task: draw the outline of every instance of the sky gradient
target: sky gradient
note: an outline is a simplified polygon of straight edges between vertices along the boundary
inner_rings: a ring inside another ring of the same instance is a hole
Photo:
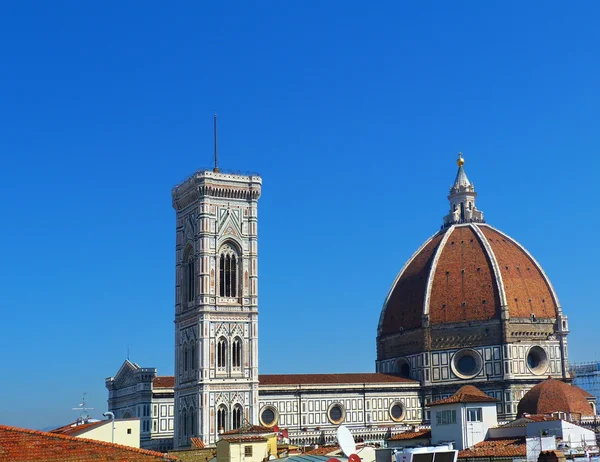
[[[173,373],[175,220],[170,189],[195,170],[212,166],[212,112],[219,113],[220,164],[226,170],[259,172],[263,178],[263,195],[259,202],[260,373],[374,371],[376,329],[381,307],[393,280],[411,254],[438,229],[449,206],[446,197],[456,172],[456,152],[464,151],[466,172],[479,193],[477,204],[489,223],[519,241],[537,258],[551,279],[570,322],[569,351],[572,362],[599,359],[595,338],[600,315],[597,310],[598,212],[599,81],[600,5],[594,2],[399,2],[230,2],[14,2],[0,7],[2,110],[0,114],[1,279],[0,304],[2,315],[0,395],[0,423],[35,428],[66,424],[78,416],[73,410],[85,392],[97,418],[106,408],[105,378],[116,373],[129,351],[131,360],[165,375]]]

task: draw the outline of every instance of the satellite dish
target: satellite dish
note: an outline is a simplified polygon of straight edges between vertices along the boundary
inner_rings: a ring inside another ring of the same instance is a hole
[[[346,457],[349,457],[356,452],[356,445],[353,437],[351,433],[347,427],[343,425],[338,427],[336,434],[339,446]]]
[[[361,458],[356,454],[351,454],[348,458],[348,462],[361,462]]]

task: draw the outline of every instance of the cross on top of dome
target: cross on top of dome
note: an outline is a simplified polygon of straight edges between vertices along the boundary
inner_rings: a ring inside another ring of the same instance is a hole
[[[469,180],[464,169],[465,160],[463,156],[462,152],[458,152],[457,162],[458,169],[454,183],[450,189],[450,194],[448,198],[450,202],[450,213],[444,217],[444,221],[443,228],[455,224],[478,222],[484,222],[483,213],[475,207],[475,199],[477,195],[474,186]]]

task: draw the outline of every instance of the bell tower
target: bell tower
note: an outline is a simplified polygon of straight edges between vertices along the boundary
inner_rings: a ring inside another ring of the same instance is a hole
[[[247,422],[258,423],[258,322],[257,205],[261,192],[262,179],[257,175],[224,174],[215,166],[214,170],[198,171],[172,190],[172,202],[176,214],[175,358],[175,419],[174,448],[189,447],[191,437],[199,437],[207,444],[215,443],[220,432],[241,427]]]

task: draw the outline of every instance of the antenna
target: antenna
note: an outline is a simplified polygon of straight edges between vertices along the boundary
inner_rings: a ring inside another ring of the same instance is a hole
[[[345,425],[340,425],[337,430],[336,434],[339,446],[344,454],[348,458],[356,452],[356,445],[353,437],[349,429]]]
[[[217,114],[215,113],[213,118],[214,122],[214,167],[213,172],[217,173],[220,171],[218,165],[218,154],[217,133]]]
[[[77,422],[81,421],[81,423],[83,423],[90,418],[89,412],[88,414],[87,411],[95,409],[86,406],[86,397],[87,393],[85,392],[83,393],[82,402],[76,407],[72,408],[72,410],[76,411],[80,411],[80,415]]]

